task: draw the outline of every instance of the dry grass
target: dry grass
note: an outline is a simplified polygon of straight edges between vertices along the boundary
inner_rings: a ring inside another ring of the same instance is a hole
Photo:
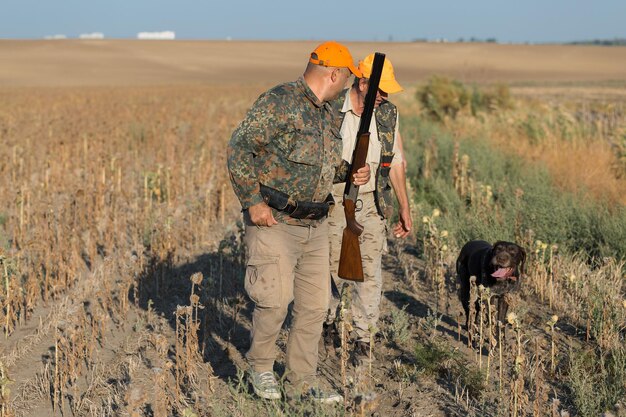
[[[598,199],[604,199],[614,204],[626,205],[626,178],[616,178],[614,166],[615,162],[615,153],[607,144],[593,143],[577,145],[565,144],[554,146],[534,147],[525,142],[518,149],[521,155],[532,160],[544,162],[549,169],[556,185],[565,190],[577,193],[584,192],[589,192]]]
[[[487,122],[488,137],[492,138],[504,149],[509,149],[526,159],[543,162],[549,169],[556,184],[565,190],[574,192],[587,191],[597,198],[603,198],[613,203],[626,205],[626,177],[623,172],[626,168],[619,163],[616,147],[621,137],[626,134],[626,119],[623,114],[626,109],[622,103],[608,104],[601,103],[591,104],[568,104],[549,105],[535,100],[518,100],[516,111],[501,120]],[[540,134],[533,135],[529,125],[534,115],[539,115],[537,123]]]
[[[6,342],[0,363],[7,364],[8,378],[16,378],[13,401],[2,395],[3,415],[37,415],[40,405],[22,401],[34,392],[49,404],[48,410],[76,415],[111,415],[111,410],[126,406],[135,416],[144,394],[138,391],[126,395],[135,367],[115,374],[119,383],[103,385],[100,381],[114,378],[102,370],[122,363],[107,357],[107,350],[125,346],[124,338],[144,327],[126,324],[140,306],[173,284],[163,268],[216,246],[238,208],[228,185],[223,150],[233,128],[256,93],[252,89],[208,87],[162,88],[29,89],[0,92],[0,121],[3,146],[0,150],[1,191],[0,214],[2,218],[0,260],[2,281],[0,321]],[[193,294],[188,307],[181,307],[179,339],[182,349],[173,348],[180,360],[170,362],[166,357],[169,345],[139,337],[137,345],[125,350],[139,356],[146,350],[154,351],[156,368],[164,369],[165,374],[154,371],[157,389],[175,372],[177,384],[173,394],[157,395],[156,412],[185,408],[188,401],[181,388],[209,383],[211,370],[202,363],[198,341],[200,300]],[[39,356],[45,345],[52,346],[42,361],[29,362],[31,351]],[[22,330],[35,316],[42,321],[32,334]],[[95,390],[110,389],[107,402],[100,402]],[[155,318],[148,319],[153,330]]]

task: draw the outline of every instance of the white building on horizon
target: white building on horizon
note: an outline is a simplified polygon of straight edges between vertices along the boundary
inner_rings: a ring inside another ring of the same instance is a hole
[[[67,36],[63,34],[56,34],[54,35],[48,35],[44,36],[44,39],[47,40],[56,40],[67,39]]]
[[[91,33],[80,34],[79,36],[79,39],[104,39],[104,34],[100,32],[93,32]]]
[[[165,31],[161,32],[139,32],[137,35],[137,39],[147,39],[170,40],[174,40],[175,38],[175,32],[173,31]]]

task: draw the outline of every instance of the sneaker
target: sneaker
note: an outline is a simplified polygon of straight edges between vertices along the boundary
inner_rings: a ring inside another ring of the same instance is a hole
[[[281,395],[278,383],[272,371],[258,372],[251,370],[250,373],[250,380],[255,394],[260,397],[266,399],[280,399]]]
[[[325,404],[338,403],[344,401],[344,397],[336,391],[330,390],[322,390],[318,388],[310,388],[302,397],[307,398],[315,402]]]

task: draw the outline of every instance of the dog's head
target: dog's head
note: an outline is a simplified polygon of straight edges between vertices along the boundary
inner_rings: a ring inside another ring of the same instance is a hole
[[[519,280],[524,272],[524,266],[526,258],[526,252],[522,247],[514,243],[503,241],[498,241],[493,246],[491,253],[490,265],[493,270],[490,275],[498,281],[515,281]]]

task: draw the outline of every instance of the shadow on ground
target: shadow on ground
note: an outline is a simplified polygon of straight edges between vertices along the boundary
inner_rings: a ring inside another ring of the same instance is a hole
[[[167,320],[174,331],[176,330],[176,311],[178,306],[187,306],[191,304],[190,299],[192,288],[191,275],[200,272],[203,278],[200,285],[194,285],[194,293],[200,297],[200,304],[204,306],[199,315],[201,323],[198,337],[200,348],[204,353],[204,360],[210,364],[213,369],[215,376],[226,381],[237,376],[237,367],[223,347],[223,341],[231,342],[242,356],[249,346],[250,330],[242,325],[242,319],[250,321],[253,306],[246,296],[243,285],[243,278],[245,270],[245,259],[241,230],[225,235],[215,251],[203,254],[189,262],[174,266],[173,253],[167,252],[163,255],[148,250],[146,265],[137,280],[137,287],[130,290],[129,299],[145,310],[151,310]]]

